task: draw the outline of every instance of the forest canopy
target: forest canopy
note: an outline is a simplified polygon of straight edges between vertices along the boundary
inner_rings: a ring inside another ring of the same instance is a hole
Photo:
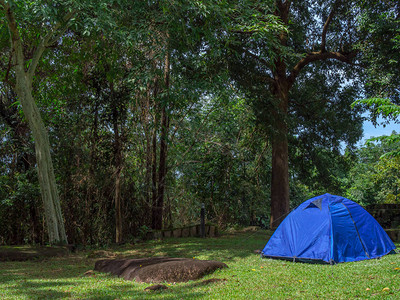
[[[380,137],[357,149],[357,144],[362,137],[363,112],[367,111],[374,122],[380,114],[387,120],[399,122],[399,89],[400,7],[398,1],[260,1],[254,0],[192,1],[129,1],[125,0],[79,1],[22,1],[0,0],[0,133],[0,244],[51,243],[101,244],[130,241],[150,230],[177,227],[199,222],[201,202],[205,204],[207,220],[222,227],[241,225],[277,226],[291,209],[308,198],[325,192],[346,196],[362,205],[377,203],[400,203],[399,136],[395,131],[390,137]]]

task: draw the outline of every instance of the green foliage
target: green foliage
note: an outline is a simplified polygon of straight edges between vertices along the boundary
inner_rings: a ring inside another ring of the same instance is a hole
[[[369,99],[364,99],[358,100],[352,103],[353,108],[358,105],[363,105],[367,108],[370,109],[373,114],[377,116],[382,116],[386,118],[396,120],[400,115],[400,106],[392,102],[387,98],[367,98]]]
[[[179,176],[173,191],[185,190],[185,194],[176,198],[174,205],[177,219],[184,224],[192,222],[199,217],[199,207],[202,202],[206,204],[207,218],[223,226],[236,223],[247,225],[256,223],[268,214],[268,206],[266,202],[268,195],[269,160],[270,150],[262,135],[254,125],[254,119],[251,108],[246,104],[244,100],[236,97],[231,97],[227,99],[206,99],[200,104],[204,105],[184,123],[185,128],[178,137],[172,148],[186,156],[184,157],[177,156],[178,164],[174,172]]]
[[[364,39],[356,46],[364,53],[360,60],[364,63],[366,97],[371,98],[370,103],[376,101],[381,102],[380,98],[390,99],[393,103],[398,103],[399,99],[398,87],[399,85],[399,67],[400,57],[398,49],[400,45],[399,41],[400,33],[400,23],[398,19],[399,2],[395,1],[386,1],[382,2],[370,1],[365,1],[359,4],[363,12],[359,16],[359,29],[366,32]]]
[[[359,91],[357,83],[348,84],[342,73],[331,74],[329,70],[335,70],[340,67],[335,63],[328,63],[324,65],[315,65],[306,76],[301,76],[292,93],[292,113],[290,117],[291,132],[290,143],[290,159],[293,176],[312,191],[314,196],[322,193],[343,194],[345,189],[344,181],[351,166],[348,156],[355,151],[355,145],[361,136],[362,132],[362,119],[359,108],[352,110],[350,106]],[[346,148],[347,154],[343,153]]]
[[[123,203],[124,233],[131,239],[144,234],[151,225],[152,175],[158,171],[162,107],[168,116],[167,147],[167,166],[164,226],[178,226],[198,221],[200,203],[205,203],[208,220],[224,225],[266,224],[269,212],[271,165],[271,149],[269,137],[276,133],[275,123],[281,116],[272,114],[277,104],[268,83],[278,61],[284,61],[289,71],[309,51],[318,51],[321,45],[321,30],[334,1],[294,1],[287,27],[275,14],[275,1],[244,0],[204,1],[131,1],[125,0],[43,1],[9,1],[16,13],[24,43],[27,67],[31,62],[31,54],[47,31],[70,11],[74,14],[69,27],[44,53],[33,82],[34,95],[49,133],[57,180],[70,242],[81,244],[109,244],[114,240],[115,144],[115,127],[120,131],[123,157],[121,183]],[[376,97],[359,103],[374,108],[373,117],[381,114],[391,118],[399,118],[397,95],[393,87],[398,87],[399,36],[394,1],[363,1],[361,6],[354,6],[358,1],[346,1],[338,9],[327,36],[327,50],[352,51],[352,42],[357,41],[358,62],[367,71],[366,82],[361,68],[329,61],[317,62],[306,66],[289,92],[290,103],[285,121],[289,127],[290,157],[291,207],[319,193],[349,194],[363,204],[396,201],[397,160],[390,155],[377,159],[385,153],[398,154],[398,136],[381,138],[354,154],[354,146],[361,134],[361,107],[350,110],[350,103],[361,96],[364,82],[366,97]],[[21,115],[20,105],[13,92],[15,81],[9,49],[9,35],[3,21],[0,25],[0,97],[0,133],[0,243],[45,243],[32,142]],[[170,66],[168,87],[165,81],[165,58],[168,53]],[[285,46],[278,41],[279,34],[289,35]],[[153,171],[153,137],[156,145],[156,167]],[[347,151],[343,156],[342,148],[345,144]],[[379,140],[384,146],[374,145]]]
[[[383,140],[378,143],[374,143],[370,142],[358,150],[357,155],[357,159],[350,171],[348,178],[348,185],[347,196],[357,202],[364,205],[379,203],[399,203],[400,199],[400,179],[399,156],[381,156],[392,151],[393,147],[398,147]]]
[[[14,172],[10,174],[6,174],[2,173],[0,177],[0,244],[6,244],[19,243],[17,244],[29,243],[33,244],[39,241],[38,230],[39,224],[34,224],[37,222],[36,218],[40,217],[39,209],[40,205],[40,192],[38,182],[34,179],[36,174],[34,169],[27,172],[21,173]]]
[[[395,121],[396,122],[400,122],[399,115],[400,117],[400,106],[392,102],[386,98],[369,98],[355,101],[352,105],[353,107],[359,105],[364,105],[370,110],[373,117],[380,116],[386,119]],[[368,140],[367,143],[370,144],[374,142],[381,142],[391,147],[392,150],[383,154],[382,153],[382,157],[391,156],[400,157],[400,135],[394,132],[389,136],[385,136],[375,137]]]
[[[400,99],[399,86],[400,70],[399,66],[400,58],[399,52],[400,42],[400,23],[398,16],[399,3],[396,1],[375,2],[365,1],[361,4],[364,13],[360,15],[360,28],[368,32],[363,42],[357,46],[363,51],[363,59],[365,64],[366,78],[365,83],[366,99],[355,101],[352,106],[361,106],[370,110],[370,118],[373,123],[377,124],[377,117],[381,116],[386,120],[391,120],[399,123],[400,109],[399,103]],[[377,137],[369,140],[372,142],[380,142],[391,145],[391,150],[383,155],[386,156],[400,156],[400,134],[393,134],[390,136]]]

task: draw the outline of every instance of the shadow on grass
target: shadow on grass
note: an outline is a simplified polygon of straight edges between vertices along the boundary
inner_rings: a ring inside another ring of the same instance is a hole
[[[31,299],[60,299],[64,298],[87,299],[116,299],[120,298],[137,299],[158,299],[161,297],[164,299],[198,299],[203,298],[208,291],[195,289],[192,285],[180,285],[171,287],[167,290],[146,292],[145,289],[148,285],[131,282],[119,282],[109,283],[105,286],[100,286],[96,287],[89,284],[84,288],[78,291],[74,290],[75,286],[72,282],[65,281],[49,282],[36,282],[26,281],[9,288],[11,293],[8,295],[14,298],[21,297]]]
[[[57,281],[61,279],[66,279],[75,278],[82,275],[92,264],[90,261],[90,265],[87,260],[75,260],[71,263],[66,256],[65,258],[59,259],[37,261],[21,262],[0,262],[0,285],[9,282],[21,283],[32,280],[52,280]]]
[[[97,273],[92,277],[83,276],[87,270],[93,269],[96,259],[88,259],[86,251],[70,256],[46,259],[41,261],[11,262],[0,262],[0,296],[11,298],[19,297],[26,298],[53,299],[67,298],[90,299],[115,299],[119,298],[146,299],[175,299],[179,298],[192,299],[203,298],[212,286],[203,286],[198,281],[173,285],[166,291],[147,292],[143,290],[149,285],[126,281],[110,275]],[[110,248],[110,250],[118,253],[118,257],[136,258],[161,256],[195,258],[221,261],[227,263],[243,258],[254,255],[254,249],[262,249],[270,236],[270,232],[262,231],[257,232],[237,233],[214,238],[190,238],[168,239]]]
[[[52,246],[54,247],[46,246],[0,246],[0,261],[21,261],[36,260],[40,260],[52,257],[59,257],[63,256],[68,255],[69,251],[67,247],[61,246]]]
[[[6,269],[4,264],[0,264],[0,297],[10,299],[18,298],[37,299],[61,299],[65,298],[84,299],[116,299],[120,298],[137,299],[157,299],[161,297],[164,299],[198,299],[202,298],[207,294],[206,290],[200,288],[196,289],[194,284],[184,284],[172,285],[168,290],[147,292],[143,290],[150,284],[143,284],[130,281],[126,281],[111,275],[102,274],[92,277],[83,276],[80,270],[80,266],[76,266],[70,270],[64,269],[56,264],[48,267],[44,270],[38,265],[43,263],[32,263],[20,262],[18,266],[14,267],[10,264]],[[59,261],[66,268],[74,266],[68,266]]]
[[[144,291],[145,286],[136,286],[136,289],[132,289],[132,285],[131,287],[122,288],[121,290],[117,291],[113,288],[102,289],[102,291],[90,291],[90,295],[83,298],[88,299],[116,299],[120,298],[135,299],[195,299],[203,299],[207,294],[207,290],[196,290],[190,287],[182,285],[178,286],[175,286],[167,290],[157,291],[152,291],[148,292]]]
[[[71,294],[65,291],[60,291],[53,289],[56,287],[67,287],[72,284],[67,282],[62,281],[52,282],[36,282],[28,280],[24,280],[19,282],[11,287],[9,287],[11,294],[10,296],[15,297],[21,297],[31,299],[52,299],[68,297]]]
[[[153,241],[124,248],[120,250],[121,255],[131,258],[138,258],[159,256],[196,258],[221,261],[227,263],[239,258],[243,258],[254,255],[254,250],[265,248],[264,247],[272,233],[268,231],[261,230],[256,232],[238,233],[215,238],[184,238],[174,239],[172,238],[163,240]]]

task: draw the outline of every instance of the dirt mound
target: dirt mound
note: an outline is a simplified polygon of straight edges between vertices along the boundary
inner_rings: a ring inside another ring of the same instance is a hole
[[[152,282],[156,283],[163,282],[185,282],[191,280],[197,280],[205,275],[213,272],[217,269],[228,267],[223,262],[204,260],[199,260],[183,258],[174,258],[160,257],[158,258],[132,259],[108,259],[98,260],[95,264],[94,270],[104,272],[108,272],[128,280],[134,280],[138,282]]]

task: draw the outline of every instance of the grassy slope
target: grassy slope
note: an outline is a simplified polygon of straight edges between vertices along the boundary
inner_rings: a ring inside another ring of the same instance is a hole
[[[75,299],[264,299],[268,298],[289,299],[299,298],[308,299],[322,298],[333,299],[371,298],[400,299],[400,255],[385,256],[382,259],[335,265],[315,265],[263,259],[253,253],[253,250],[263,248],[267,239],[267,234],[264,230],[256,233],[239,233],[211,239],[169,239],[162,241],[153,241],[138,245],[121,247],[107,250],[117,252],[119,256],[136,257],[165,256],[194,257],[198,259],[208,259],[219,260],[228,264],[229,269],[221,270],[204,278],[224,278],[228,281],[202,286],[196,281],[169,285],[170,290],[157,292],[144,292],[144,288],[150,285],[130,282],[105,274],[98,273],[90,277],[82,275],[88,270],[93,269],[95,259],[87,258],[89,252],[81,252],[70,257],[50,258],[43,261],[17,262],[0,262],[0,299],[60,299],[64,298]]]

